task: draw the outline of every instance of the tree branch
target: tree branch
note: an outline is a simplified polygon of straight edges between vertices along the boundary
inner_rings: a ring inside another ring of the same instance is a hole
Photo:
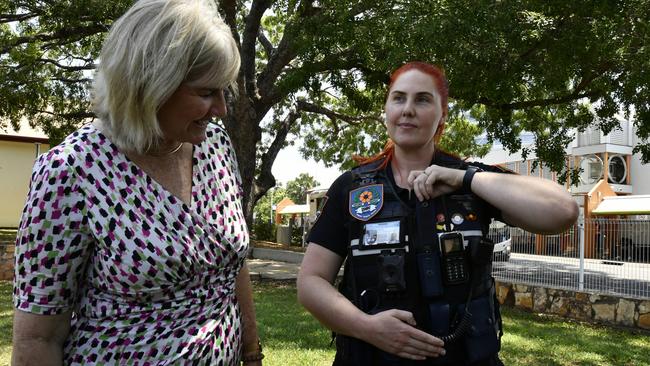
[[[577,91],[567,95],[554,98],[544,99],[538,99],[534,100],[500,104],[494,103],[490,100],[484,97],[478,98],[477,102],[478,102],[487,106],[494,107],[503,110],[514,110],[532,108],[532,107],[547,106],[565,103],[583,98],[599,96],[603,93],[595,91],[580,94]]]
[[[575,88],[575,93],[583,90],[597,78],[614,67],[614,63],[609,61],[605,61],[599,65],[596,69],[592,71],[588,77],[584,77],[578,84]]]
[[[228,25],[235,40],[238,46],[241,48],[241,40],[237,28],[236,16],[237,12],[237,0],[221,0],[220,3],[220,8],[222,12],[224,18],[224,22]]]
[[[68,113],[60,114],[45,110],[37,110],[36,112],[41,114],[45,114],[58,117],[61,117],[65,119],[77,119],[94,118],[96,117],[94,113],[86,111],[80,111]]]
[[[341,128],[338,121],[342,121],[352,125],[358,125],[366,121],[378,123],[383,123],[381,118],[373,115],[355,116],[357,117],[342,114],[320,106],[300,100],[297,102],[298,110],[313,113],[324,115],[331,121],[334,130],[333,134],[338,134]]]
[[[265,35],[261,27],[258,33],[258,41],[260,42],[264,49],[267,55],[267,59],[270,59],[275,51],[274,47],[270,41]]]
[[[54,45],[60,45],[79,40],[91,35],[107,31],[107,26],[100,24],[94,24],[85,27],[67,28],[62,29],[50,34],[38,34],[30,36],[18,37],[14,39],[11,43],[0,49],[0,55],[8,52],[15,47],[23,44],[50,41],[59,40],[62,42],[55,42],[47,45],[48,47]],[[72,41],[66,41],[69,37]]]
[[[275,51],[270,57],[268,62],[264,70],[259,75],[257,82],[259,89],[267,92],[273,90],[273,84],[286,66],[296,57],[297,53],[295,49],[294,42],[297,36],[301,32],[299,23],[289,23],[285,28],[282,38]],[[299,19],[303,20],[312,17],[316,16],[322,13],[322,9],[313,7],[309,4],[301,3],[298,7],[301,9]],[[275,98],[266,98],[270,100]]]
[[[325,58],[318,62],[304,64],[299,68],[290,71],[294,73],[300,73],[311,76],[324,71],[345,70],[358,67],[361,62],[355,58],[354,51],[350,49],[335,54],[333,53],[328,54]],[[268,89],[261,87],[261,89],[267,92],[262,97],[264,98],[260,101],[263,106],[268,106],[273,105],[286,96],[289,92],[282,91],[276,86],[270,85]],[[296,85],[305,85],[308,80],[301,80],[294,83]],[[280,52],[281,46],[278,47],[278,52]],[[303,72],[304,70],[308,70],[308,72]]]
[[[270,188],[274,186],[276,182],[271,170],[273,164],[279,152],[283,147],[286,141],[287,136],[291,128],[299,117],[299,113],[293,111],[288,114],[286,119],[281,123],[277,129],[277,132],[273,141],[265,153],[261,156],[260,173],[255,182],[255,196],[254,200],[256,201],[264,195]]]
[[[246,18],[245,28],[243,32],[243,38],[241,50],[241,57],[243,61],[243,69],[246,85],[247,94],[254,99],[259,99],[256,82],[255,68],[256,54],[255,50],[256,40],[260,30],[261,17],[271,4],[270,0],[254,0],[249,13]]]
[[[90,82],[94,79],[86,78],[79,79],[59,78],[53,78],[49,80],[64,82],[65,83],[71,84],[74,83],[85,83]]]
[[[30,13],[16,14],[0,14],[0,23],[5,23],[25,21],[26,20],[38,16],[38,14],[31,12]]]
[[[52,64],[59,68],[63,70],[69,71],[73,71],[92,70],[96,68],[96,64],[93,63],[89,65],[79,66],[68,66],[60,64],[58,61],[50,59],[41,58],[34,61]]]
[[[324,115],[329,118],[332,122],[336,123],[337,120],[340,120],[352,125],[358,125],[366,121],[370,121],[375,122],[382,123],[382,121],[379,117],[372,115],[352,116],[344,114],[339,113],[315,104],[307,102],[303,100],[297,100],[297,106],[298,110],[308,112]]]

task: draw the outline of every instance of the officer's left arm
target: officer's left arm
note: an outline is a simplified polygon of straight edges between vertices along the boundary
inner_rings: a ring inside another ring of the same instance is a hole
[[[545,234],[553,234],[563,232],[574,224],[578,215],[578,207],[576,202],[571,196],[566,189],[553,181],[537,177],[487,172],[482,172],[475,174],[471,184],[472,192],[497,208],[501,210],[503,219],[508,223],[530,232]]]
[[[476,172],[471,183],[471,191],[501,211],[502,217],[508,224],[519,227],[527,231],[544,234],[552,234],[562,232],[574,224],[578,215],[578,205],[565,188],[552,181],[536,177],[490,172]],[[461,188],[465,171],[433,165],[422,171],[412,171],[409,176],[409,181],[419,200],[434,198],[443,194],[450,193]]]

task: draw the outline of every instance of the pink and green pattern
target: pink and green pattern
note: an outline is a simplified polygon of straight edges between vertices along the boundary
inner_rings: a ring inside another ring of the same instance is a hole
[[[241,327],[239,309],[235,299],[234,282],[248,251],[249,239],[241,204],[241,188],[234,150],[228,137],[222,127],[211,125],[208,129],[206,142],[194,147],[192,201],[188,206],[172,195],[125,156],[107,138],[91,125],[87,125],[66,138],[64,142],[39,157],[34,167],[31,184],[16,243],[16,276],[14,298],[16,308],[30,313],[47,315],[73,311],[71,330],[64,349],[65,365],[231,365],[239,360]]]

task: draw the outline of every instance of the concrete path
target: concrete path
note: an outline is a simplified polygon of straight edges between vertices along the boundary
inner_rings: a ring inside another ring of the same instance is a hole
[[[299,268],[299,264],[282,262],[274,260],[265,259],[249,258],[247,262],[252,281],[253,280],[272,280],[295,281],[296,279]]]
[[[295,281],[302,261],[303,253],[295,252],[284,250],[261,248],[253,248],[251,255],[247,260],[248,267],[252,280],[276,280]]]
[[[253,248],[252,254],[247,260],[249,271],[253,280],[272,280],[295,281],[303,258],[303,253],[284,250],[261,248]],[[342,277],[343,269],[341,269],[338,275]]]

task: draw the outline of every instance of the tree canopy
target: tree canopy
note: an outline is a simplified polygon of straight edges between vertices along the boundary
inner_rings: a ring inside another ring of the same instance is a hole
[[[448,135],[442,145],[453,152],[481,155],[481,147],[474,145],[472,136],[484,130],[489,142],[499,140],[511,151],[521,150],[520,132],[531,131],[536,139],[534,150],[538,158],[553,170],[565,173],[564,147],[572,138],[569,132],[596,125],[606,133],[618,126],[617,114],[634,121],[640,142],[635,148],[647,162],[650,158],[650,55],[649,0],[593,1],[492,1],[436,0],[404,1],[372,0],[252,0],[221,0],[219,6],[224,19],[231,28],[240,48],[242,66],[238,80],[239,98],[228,100],[230,114],[222,121],[234,142],[242,175],[245,207],[249,223],[254,203],[276,182],[270,170],[279,150],[301,136],[305,142],[303,154],[329,164],[350,165],[351,154],[367,155],[378,151],[386,140],[381,113],[387,78],[391,70],[408,60],[422,60],[443,66],[449,78],[451,110]],[[39,126],[56,142],[91,117],[88,87],[105,32],[113,22],[131,4],[131,0],[0,0],[0,123],[18,124],[22,117]]]

